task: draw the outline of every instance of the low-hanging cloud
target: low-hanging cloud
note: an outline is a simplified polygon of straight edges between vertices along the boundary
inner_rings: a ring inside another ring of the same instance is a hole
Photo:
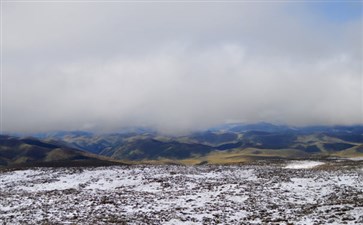
[[[179,10],[170,4],[158,10],[155,5],[143,6],[132,4],[116,8],[101,8],[98,15],[91,17],[90,13],[97,13],[93,7],[77,10],[63,5],[64,10],[74,16],[75,24],[68,24],[69,17],[63,24],[57,17],[51,18],[55,24],[45,23],[41,13],[35,16],[22,8],[14,10],[9,4],[8,14],[5,18],[16,27],[5,29],[5,42],[3,92],[3,115],[5,131],[14,132],[18,131],[77,130],[113,131],[123,127],[138,126],[148,126],[167,133],[186,132],[232,121],[250,123],[262,121],[295,125],[326,124],[362,124],[362,70],[361,66],[362,54],[358,49],[363,47],[356,35],[361,36],[360,23],[355,20],[343,25],[335,24],[319,29],[304,21],[304,17],[295,17],[284,10],[286,6],[275,5],[268,7],[260,4],[249,6],[245,4],[238,5],[243,12],[241,17],[235,5],[225,5],[220,11],[210,5],[206,10],[188,5]],[[32,24],[40,33],[20,44],[21,32],[24,25],[15,18],[20,12],[34,20]],[[60,15],[65,13],[43,4],[40,11],[47,17],[54,11]],[[126,11],[125,7],[131,7],[136,13],[118,15],[118,11]],[[183,11],[192,9],[191,18],[182,19]],[[46,34],[45,27],[55,31],[59,27],[58,35]],[[150,37],[139,37],[143,28]],[[209,23],[208,18],[220,23],[213,26]],[[98,21],[92,30],[89,24]],[[118,32],[115,28],[124,29],[124,34]],[[329,36],[340,31],[339,37]],[[170,29],[179,34],[174,36]]]

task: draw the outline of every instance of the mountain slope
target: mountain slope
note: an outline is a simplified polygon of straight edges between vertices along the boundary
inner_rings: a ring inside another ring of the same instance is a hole
[[[210,146],[199,144],[192,144],[182,143],[174,141],[170,142],[164,142],[160,141],[151,138],[139,139],[132,140],[111,151],[105,151],[100,153],[116,159],[140,160],[145,159],[155,159],[159,158],[182,159],[192,157],[196,155],[204,155],[212,151],[214,149]]]
[[[81,166],[104,165],[118,164],[118,162],[85,152],[51,143],[47,143],[33,138],[19,138],[8,136],[0,135],[0,166]]]
[[[257,124],[231,124],[223,125],[209,129],[181,136],[174,136],[160,135],[153,131],[149,133],[146,130],[142,132],[127,132],[107,134],[94,134],[86,132],[64,132],[53,134],[46,134],[44,139],[48,144],[61,143],[61,145],[79,149],[101,155],[123,160],[157,160],[161,159],[180,160],[187,160],[192,161],[195,159],[200,162],[204,160],[211,162],[217,162],[219,157],[228,160],[233,158],[233,162],[240,160],[245,157],[260,158],[272,157],[289,158],[324,158],[332,156],[346,157],[363,156],[361,148],[363,141],[363,126],[330,126],[290,127],[282,125],[276,125],[265,123],[259,123]]]

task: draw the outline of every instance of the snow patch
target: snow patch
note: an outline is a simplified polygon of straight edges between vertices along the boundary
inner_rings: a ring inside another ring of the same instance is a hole
[[[188,221],[182,221],[177,219],[173,219],[165,223],[163,224],[165,225],[199,225],[199,223]]]
[[[325,164],[324,162],[314,161],[293,161],[286,165],[285,168],[290,169],[309,169]]]
[[[354,157],[350,158],[346,158],[349,160],[356,161],[363,161],[363,157]]]

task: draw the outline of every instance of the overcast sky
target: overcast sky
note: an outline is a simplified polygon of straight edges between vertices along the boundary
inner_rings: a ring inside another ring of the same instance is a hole
[[[362,81],[363,43],[362,2],[340,2],[320,3],[251,1],[239,2],[84,2],[20,2],[4,1],[2,5],[3,70],[2,79],[2,98],[3,128],[5,132],[32,132],[56,130],[75,130],[114,131],[123,127],[146,126],[168,133],[178,133],[201,129],[222,123],[235,122],[253,123],[261,121],[299,126],[317,124],[363,124]]]

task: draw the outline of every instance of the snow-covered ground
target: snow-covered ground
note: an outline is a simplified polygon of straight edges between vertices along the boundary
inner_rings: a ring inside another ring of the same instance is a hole
[[[0,172],[0,221],[6,224],[162,224],[168,225],[181,224],[321,224],[363,224],[363,175],[360,167],[352,169],[289,169],[282,165],[269,166],[257,165],[247,166],[142,166],[87,168],[42,168],[14,171]]]

